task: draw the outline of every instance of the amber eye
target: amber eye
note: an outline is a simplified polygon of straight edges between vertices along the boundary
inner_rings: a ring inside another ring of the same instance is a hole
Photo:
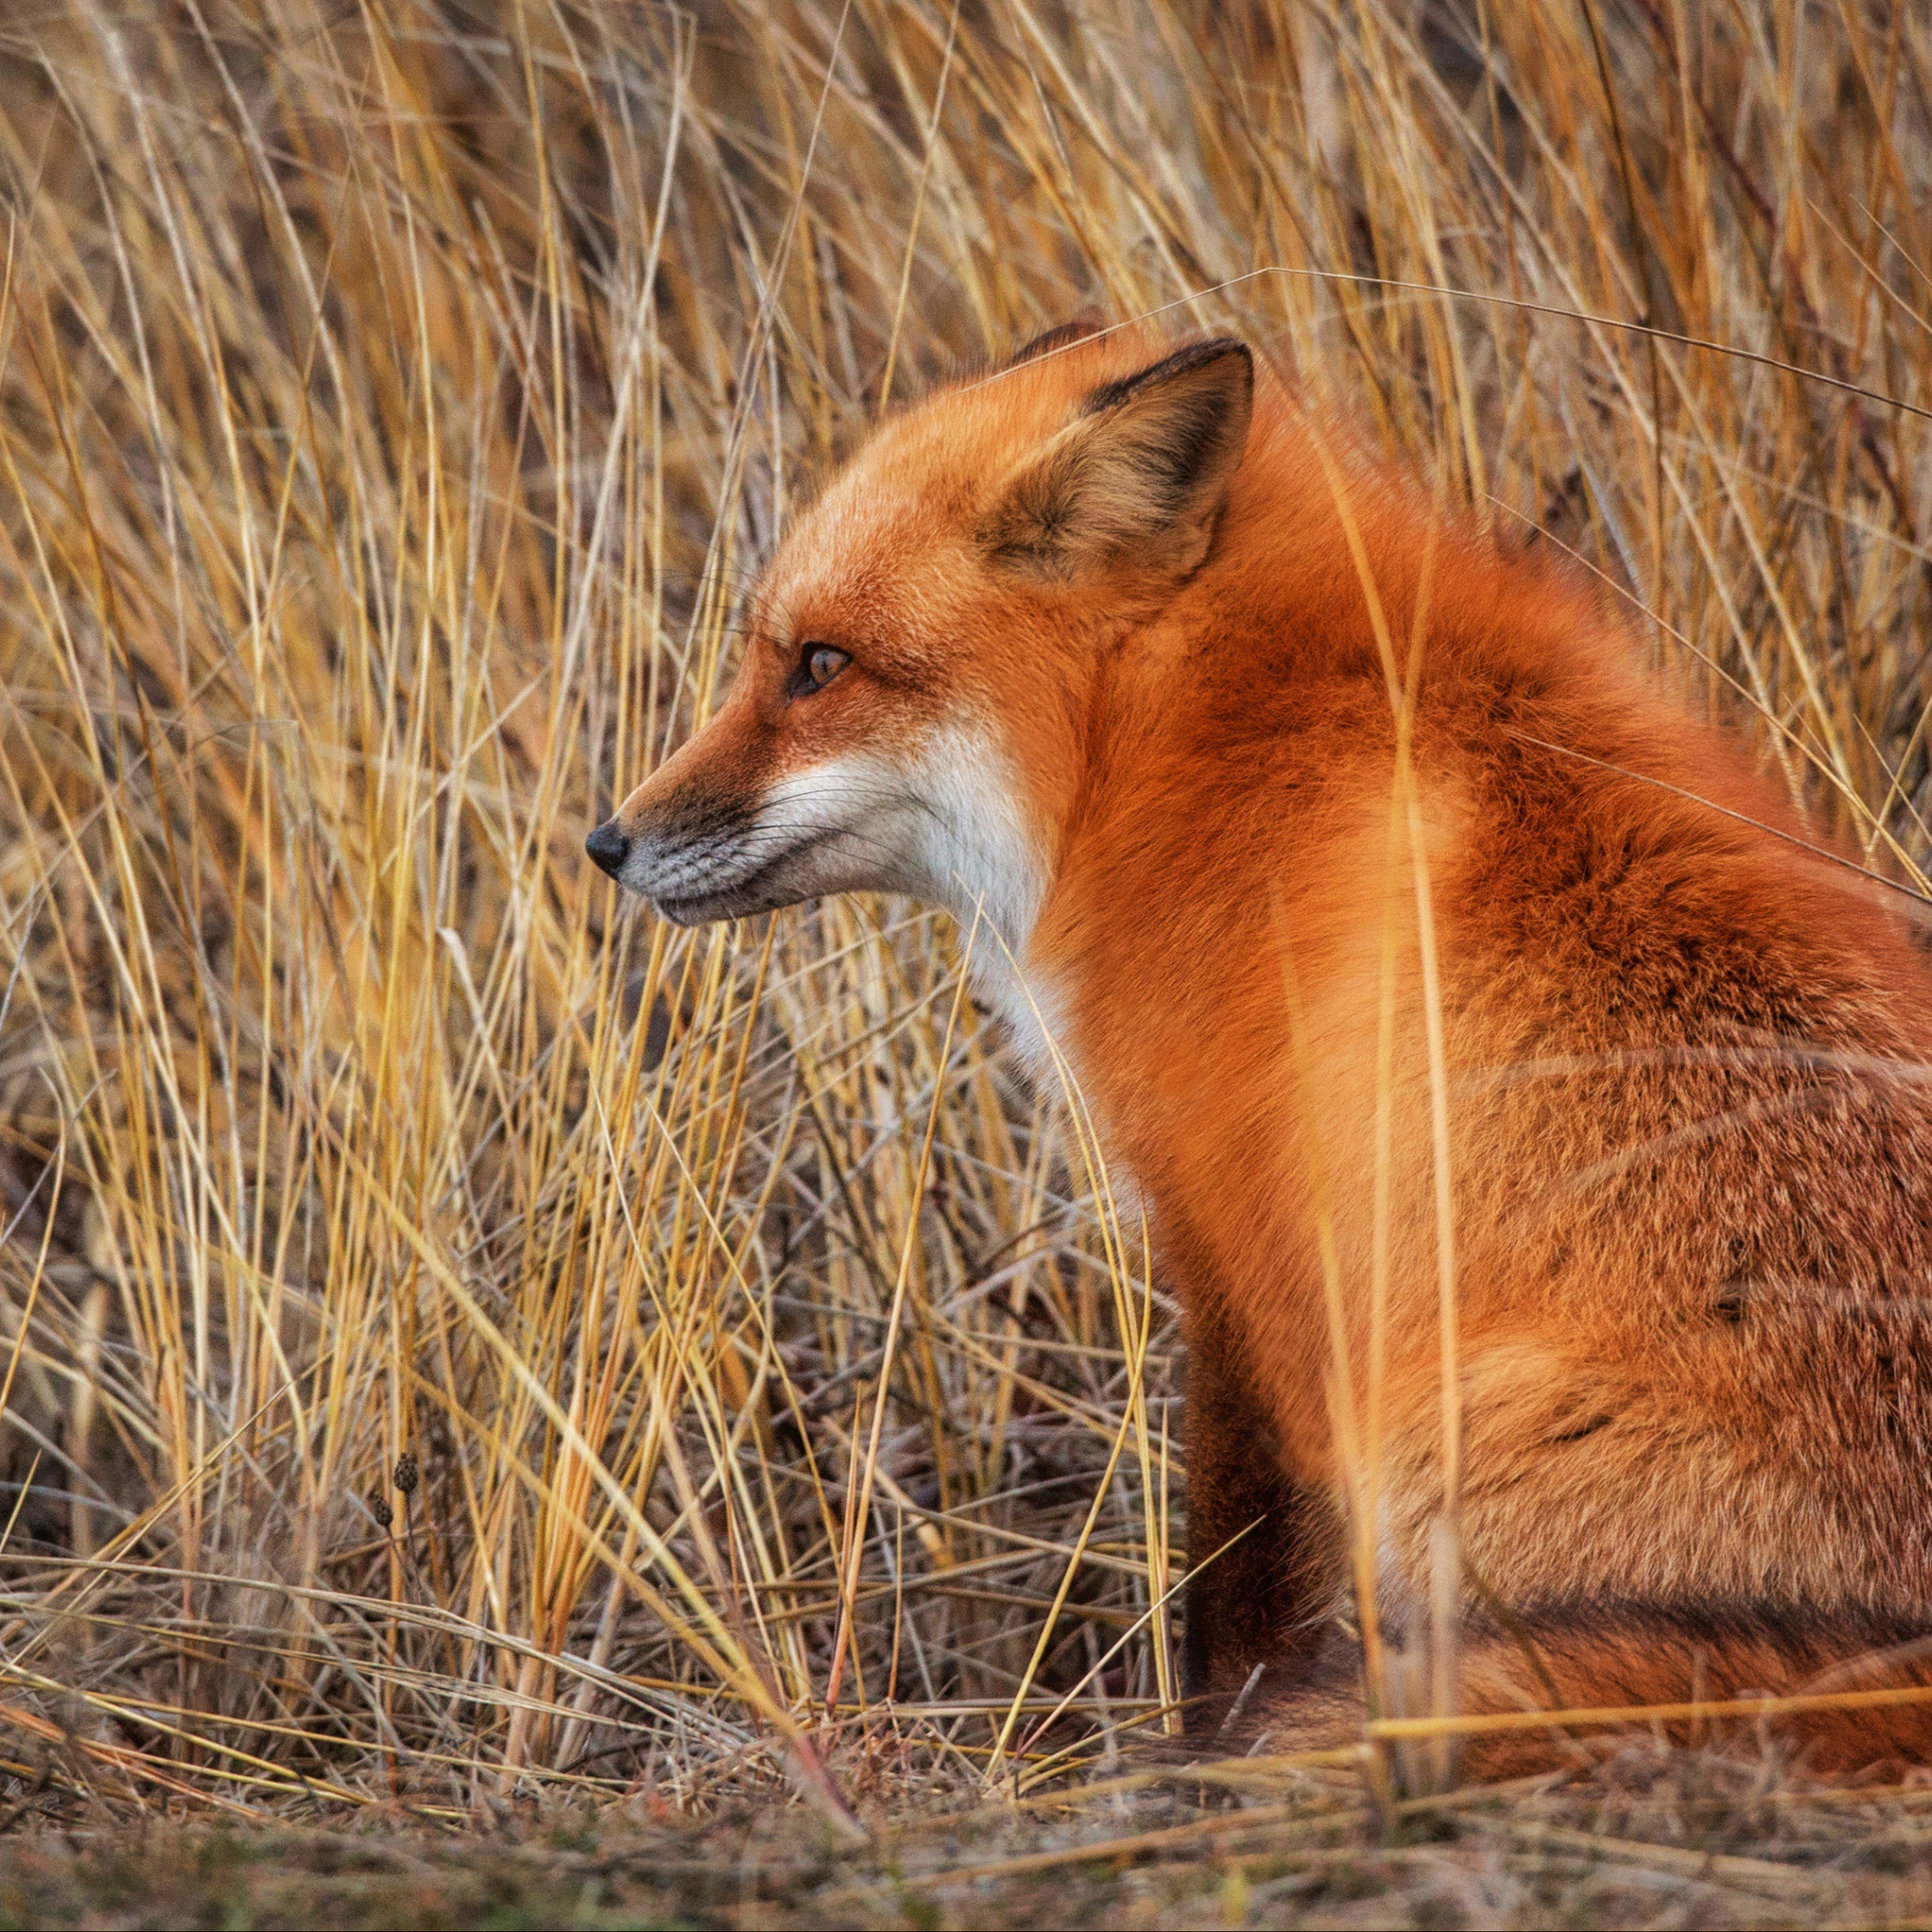
[[[820,690],[838,675],[852,661],[848,653],[827,645],[808,646],[803,658],[804,687],[807,691]]]

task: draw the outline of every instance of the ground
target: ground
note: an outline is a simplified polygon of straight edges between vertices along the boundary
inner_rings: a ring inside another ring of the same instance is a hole
[[[1932,1785],[1820,1788],[1771,1764],[1730,1764],[1636,1746],[1592,1774],[1374,1807],[1355,1774],[1252,1766],[1158,1767],[1015,1806],[1002,1801],[867,1821],[869,1840],[850,1843],[803,1803],[774,1798],[684,1820],[651,1793],[549,1809],[527,1797],[488,1800],[471,1821],[431,1823],[404,1804],[374,1807],[351,1821],[268,1826],[222,1820],[65,1816],[43,1796],[16,1805],[0,1859],[0,1925],[29,1927],[875,1927],[1585,1926],[1902,1926],[1932,1924]]]

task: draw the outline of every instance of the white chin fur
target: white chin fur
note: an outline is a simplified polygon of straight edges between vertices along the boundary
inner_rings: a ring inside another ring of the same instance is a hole
[[[1021,971],[1048,881],[1045,858],[1025,818],[1018,775],[988,729],[955,724],[931,734],[909,761],[859,753],[833,758],[776,780],[762,802],[753,837],[694,868],[687,858],[673,869],[681,903],[660,905],[667,916],[687,924],[845,891],[899,891],[945,908],[969,930],[979,920],[972,961],[973,987],[1008,1026],[1021,1063],[1036,1084],[1052,1091],[1061,1084],[1047,1037],[1061,1038],[1060,1002],[1054,988]],[[646,892],[672,881],[655,876],[636,883]],[[760,904],[740,903],[740,882],[751,888]],[[761,871],[777,853],[785,856],[776,867]]]
[[[1025,818],[1018,774],[989,731],[956,724],[927,738],[916,760],[906,762],[860,755],[836,758],[791,775],[772,787],[759,818],[780,839],[816,828],[824,836],[787,871],[788,886],[809,874],[813,882],[793,898],[841,891],[897,891],[946,908],[974,938],[970,971],[974,991],[1007,1026],[1015,1057],[1037,1091],[1058,1096],[1078,1079],[1070,1057],[1064,996],[1054,981],[1024,966],[1030,939],[1049,882],[1046,859]],[[1130,1251],[1137,1240],[1141,1205],[1135,1179],[1123,1162],[1108,1160],[1108,1177],[1114,1207]]]
[[[988,729],[957,723],[929,735],[910,761],[859,754],[838,758],[782,778],[769,791],[759,821],[785,831],[817,829],[823,839],[803,863],[816,877],[811,891],[876,890],[900,891],[946,908],[967,931],[979,920],[972,958],[973,990],[1006,1022],[1022,1063],[1033,1081],[1052,1090],[1059,1084],[1046,1035],[1059,1035],[1059,1003],[1052,987],[1024,978],[1021,971],[1048,880],[1045,858],[1025,819],[1018,774]]]
[[[1015,960],[1024,958],[1047,885],[1046,862],[1024,819],[1018,774],[987,733],[955,724],[931,738],[910,777],[922,800],[919,866],[924,876],[923,894],[945,906],[969,926],[976,913],[995,930]]]
[[[797,898],[842,891],[899,891],[944,907],[969,926],[976,910],[999,937],[984,934],[974,952],[1023,958],[1046,885],[1045,865],[1020,807],[1018,776],[987,733],[957,724],[931,735],[910,761],[861,754],[839,757],[790,774],[771,786],[758,815],[760,835],[776,846],[804,837],[812,842],[786,869],[786,884],[804,887]]]

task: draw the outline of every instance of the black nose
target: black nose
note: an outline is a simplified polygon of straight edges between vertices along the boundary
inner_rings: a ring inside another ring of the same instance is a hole
[[[586,839],[587,855],[608,874],[615,878],[623,867],[628,849],[628,841],[616,827],[613,822],[606,822],[593,829]]]

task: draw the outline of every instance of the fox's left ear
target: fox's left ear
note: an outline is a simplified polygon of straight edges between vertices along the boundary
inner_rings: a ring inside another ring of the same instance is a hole
[[[1252,410],[1254,380],[1252,352],[1238,339],[1220,339],[1189,345],[1137,374],[1090,395],[1078,418],[1010,476],[980,531],[995,559],[1024,574],[1069,583],[1120,565],[1182,578],[1206,557],[1220,508],[1244,449]]]

